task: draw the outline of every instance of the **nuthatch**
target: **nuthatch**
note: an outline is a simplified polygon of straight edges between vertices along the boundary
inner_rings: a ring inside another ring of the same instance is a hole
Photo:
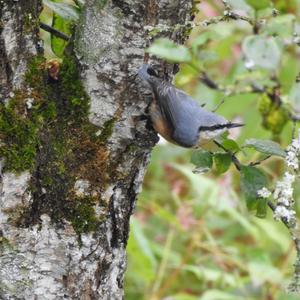
[[[214,113],[206,110],[199,106],[195,100],[184,92],[176,88],[170,83],[159,78],[155,71],[148,64],[144,64],[138,72],[138,75],[149,84],[152,90],[154,98],[150,106],[150,115],[154,129],[168,141],[184,147],[198,147],[215,138],[227,130],[231,128],[243,126],[242,124],[228,122],[225,118]]]

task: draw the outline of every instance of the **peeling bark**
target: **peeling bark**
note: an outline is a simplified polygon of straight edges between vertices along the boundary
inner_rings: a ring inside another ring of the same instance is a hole
[[[34,168],[22,173],[4,172],[1,179],[0,212],[0,299],[123,299],[123,278],[126,267],[126,247],[129,231],[129,222],[148,162],[151,150],[157,140],[157,136],[140,117],[145,111],[150,95],[135,76],[144,59],[144,49],[151,41],[145,26],[163,24],[169,29],[159,34],[180,42],[185,39],[183,32],[170,30],[176,24],[184,24],[189,16],[192,1],[180,0],[87,0],[75,34],[74,49],[82,83],[90,100],[88,120],[91,124],[90,130],[101,137],[101,142],[92,144],[92,138],[85,139],[80,129],[63,125],[63,132],[68,131],[67,140],[74,142],[73,133],[79,141],[77,154],[66,152],[67,159],[63,161],[63,167],[67,166],[70,158],[79,161],[74,172],[66,172],[61,177],[61,169],[53,167],[55,159],[47,161],[47,152],[56,153],[56,147],[47,145],[46,137],[59,138],[59,125],[73,121],[63,115],[65,96],[62,83],[49,83],[51,89],[50,98],[54,98],[58,107],[55,125],[46,123],[39,133],[40,140]],[[39,0],[0,2],[1,12],[0,63],[1,105],[9,100],[15,92],[26,85],[24,78],[30,59],[40,52],[37,23],[40,6]],[[76,206],[75,197],[98,199],[92,206],[98,223],[90,231],[77,233],[72,217],[68,218],[68,210]],[[44,181],[46,173],[58,179],[59,187],[67,191],[63,196],[50,191]],[[105,170],[105,175],[94,172],[94,166],[90,161],[100,164],[97,168]],[[89,145],[90,156],[85,153],[84,143]],[[164,65],[168,71],[173,71],[170,65]],[[54,207],[45,206],[45,199]],[[46,172],[39,172],[41,164]],[[67,181],[66,174],[72,178]],[[5,159],[1,164],[5,168]]]

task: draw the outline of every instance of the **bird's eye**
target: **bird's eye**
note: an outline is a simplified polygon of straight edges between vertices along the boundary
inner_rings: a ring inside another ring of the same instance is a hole
[[[151,76],[159,77],[158,76],[156,72],[155,72],[153,68],[149,67],[148,66],[147,73]]]

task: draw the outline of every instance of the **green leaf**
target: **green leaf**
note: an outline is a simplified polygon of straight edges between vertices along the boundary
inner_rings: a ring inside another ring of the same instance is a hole
[[[255,167],[251,166],[242,166],[241,169],[241,176],[240,183],[241,189],[245,196],[247,204],[248,209],[253,209],[257,208],[258,200],[259,202],[258,198],[257,191],[266,186],[267,186],[267,179],[264,173]]]
[[[207,151],[201,149],[193,152],[191,158],[191,163],[192,163],[197,166],[196,167],[195,173],[203,173],[209,171],[212,167],[213,161],[213,157],[211,153]]]
[[[263,9],[269,7],[270,7],[271,3],[270,4],[270,0],[246,0],[247,4],[251,5],[254,9],[258,10]]]
[[[75,6],[65,3],[63,3],[59,2],[59,3],[48,0],[43,0],[43,3],[49,8],[56,14],[66,20],[78,20],[79,16],[78,10],[77,10]]]
[[[257,207],[256,216],[260,218],[265,218],[267,213],[267,199],[263,198],[259,198],[258,200]]]
[[[293,34],[293,25],[296,19],[295,15],[291,14],[283,14],[285,15],[278,16],[275,18],[270,19],[267,23],[265,28],[266,32],[270,35],[278,35],[282,37],[288,38],[289,37]]]
[[[251,62],[255,65],[263,68],[272,70],[277,68],[280,61],[281,54],[281,50],[273,37],[269,37],[263,36],[256,35],[252,36],[248,36],[243,42],[242,47],[243,52],[245,55],[247,60]]]
[[[230,154],[226,153],[215,153],[214,156],[214,161],[217,173],[220,174],[225,173],[229,168],[231,164],[231,158]]]
[[[161,58],[165,59],[172,62],[187,62],[191,61],[191,55],[189,51],[185,46],[176,44],[170,40],[165,38],[161,38],[156,40],[155,41],[146,51]]]
[[[285,157],[286,155],[285,151],[281,148],[279,144],[270,140],[256,139],[247,139],[244,144],[243,147],[248,148],[253,148],[258,151],[269,155],[274,155],[278,156]]]
[[[60,16],[54,13],[53,16],[52,23],[52,27],[56,29],[61,32],[65,33],[65,34],[70,36],[71,34],[71,21],[68,21],[64,19]],[[59,57],[62,57],[65,48],[68,43],[68,41],[66,41],[52,34],[51,35],[51,47],[54,54]]]
[[[289,99],[285,102],[291,102],[293,101],[291,97],[293,94],[293,90],[294,84],[298,84],[295,81],[299,72],[298,69],[298,62],[297,58],[290,53],[286,53],[283,58],[278,75],[278,78],[281,85],[281,92],[283,97],[285,97],[285,93],[288,98]],[[284,98],[283,101],[285,101]]]
[[[240,150],[241,150],[239,146],[234,140],[230,139],[226,139],[226,140],[222,142],[223,147],[227,150],[231,151],[232,152],[236,152]]]

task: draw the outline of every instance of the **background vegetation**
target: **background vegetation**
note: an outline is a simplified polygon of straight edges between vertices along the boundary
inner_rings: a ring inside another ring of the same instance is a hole
[[[295,256],[294,245],[283,223],[274,221],[272,212],[268,208],[266,218],[257,218],[254,211],[249,211],[240,186],[240,175],[233,165],[222,175],[215,164],[211,173],[193,174],[194,167],[190,162],[192,151],[161,142],[154,150],[135,214],[132,219],[131,233],[128,246],[128,268],[126,280],[126,299],[210,300],[265,299],[291,300],[299,299],[299,295],[288,295],[285,291],[292,277]],[[299,72],[298,22],[299,14],[299,1],[254,1],[232,0],[227,2],[236,14],[257,20],[259,28],[257,32],[248,21],[228,19],[206,26],[204,21],[227,13],[221,0],[202,1],[197,6],[195,25],[187,45],[188,53],[183,49],[175,48],[182,56],[171,57],[176,51],[164,41],[156,42],[156,48],[150,48],[150,52],[172,61],[182,60],[181,68],[175,80],[176,85],[190,94],[208,109],[213,109],[222,99],[226,100],[217,111],[230,120],[245,122],[245,127],[231,131],[231,136],[240,146],[249,138],[271,139],[286,147],[291,141],[293,123],[290,114],[297,115],[300,98],[300,86],[296,79]],[[258,165],[259,169],[264,172],[270,185],[280,178],[284,170],[284,161],[277,157],[272,157]],[[265,157],[257,152],[245,148],[237,155],[241,162],[246,163]],[[218,87],[209,86],[205,76],[216,83]],[[272,100],[274,93],[279,93],[280,103]],[[216,150],[210,145],[206,145],[209,150]],[[296,190],[295,199],[300,195]],[[170,51],[163,52],[168,46]],[[295,207],[299,211],[299,202]]]

